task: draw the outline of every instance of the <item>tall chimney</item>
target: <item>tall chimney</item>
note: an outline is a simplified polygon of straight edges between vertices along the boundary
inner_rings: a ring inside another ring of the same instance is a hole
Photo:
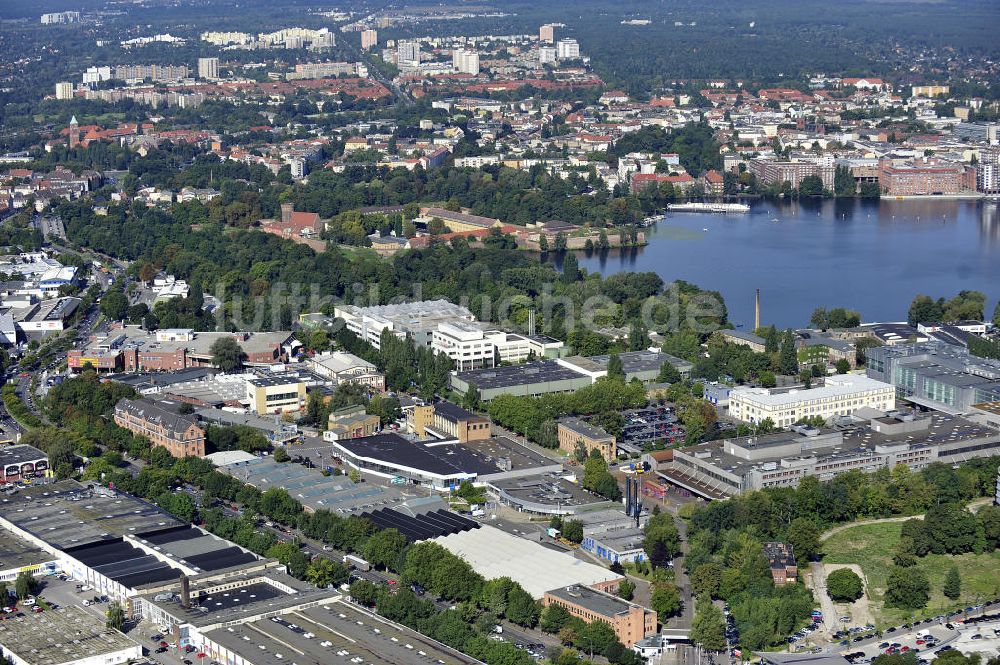
[[[757,331],[760,327],[760,290],[761,289],[757,288],[755,298],[755,326],[754,330]]]
[[[290,202],[286,202],[281,204],[281,221],[286,224],[290,222],[294,208],[294,204]]]
[[[180,574],[181,598],[181,606],[186,609],[190,608],[190,588],[189,579],[186,574]]]

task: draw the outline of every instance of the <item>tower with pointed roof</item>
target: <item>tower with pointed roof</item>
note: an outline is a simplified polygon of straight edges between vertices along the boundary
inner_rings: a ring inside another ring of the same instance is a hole
[[[69,125],[69,146],[71,149],[76,147],[79,143],[80,136],[79,125],[75,115],[73,115]]]

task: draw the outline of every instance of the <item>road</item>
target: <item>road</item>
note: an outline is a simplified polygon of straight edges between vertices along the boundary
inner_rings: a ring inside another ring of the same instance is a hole
[[[825,567],[821,562],[813,562],[810,564],[814,594],[818,597],[823,613],[824,625],[831,636],[842,628],[841,627],[835,606],[832,600],[827,593]]]

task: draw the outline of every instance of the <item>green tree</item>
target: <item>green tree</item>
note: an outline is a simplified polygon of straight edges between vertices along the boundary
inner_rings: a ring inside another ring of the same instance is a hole
[[[690,633],[691,638],[696,644],[709,651],[720,651],[726,648],[725,623],[722,613],[714,604],[708,596],[702,596],[697,599],[695,606],[695,612]]]
[[[885,604],[889,607],[895,607],[906,610],[915,610],[925,607],[929,599],[930,586],[926,574],[918,566],[908,567],[897,567],[892,568],[888,577],[885,596]]]
[[[820,531],[813,520],[803,517],[794,519],[789,525],[787,532],[786,541],[792,545],[794,553],[801,566],[805,566],[810,561],[817,557],[820,551]]]
[[[372,582],[366,579],[358,579],[351,584],[349,588],[349,593],[351,598],[362,605],[369,606],[374,605],[378,596],[378,587]]]
[[[783,336],[779,352],[779,365],[781,373],[788,375],[794,375],[798,373],[798,360],[795,345],[794,336],[791,329],[787,329]]]
[[[822,179],[816,175],[810,175],[803,178],[800,182],[798,190],[800,196],[820,196],[824,194],[824,189]]]
[[[680,539],[678,530],[670,513],[661,513],[650,518],[644,528],[643,548],[652,566],[657,568],[666,567],[675,556],[680,553]]]
[[[943,307],[944,305],[943,299],[935,301],[928,296],[920,294],[914,297],[908,311],[908,322],[911,326],[915,326],[920,323],[931,322],[940,322],[944,315]]]
[[[122,631],[125,625],[126,618],[124,610],[121,604],[117,601],[112,601],[109,605],[106,614],[106,626],[110,629]]]
[[[580,276],[578,261],[574,252],[566,252],[563,261],[563,270],[560,280],[566,284],[571,284],[579,280]]]
[[[309,565],[306,572],[306,579],[311,583],[320,588],[324,588],[334,585],[338,585],[344,583],[349,578],[349,574],[346,568],[341,564],[333,561],[325,557],[316,557]]]
[[[661,623],[665,623],[669,618],[680,614],[682,606],[682,602],[679,590],[673,583],[661,583],[654,585],[650,598],[650,608],[657,613],[658,619]]]
[[[37,581],[29,571],[22,571],[17,576],[15,582],[15,593],[18,599],[22,601],[35,593],[38,586]]]
[[[125,318],[126,311],[128,308],[128,300],[122,291],[116,289],[109,292],[102,298],[100,308],[103,315],[107,318],[113,321],[119,321]]]
[[[563,521],[563,527],[561,531],[561,535],[568,540],[575,543],[581,543],[584,535],[583,530],[583,522],[578,520]]]
[[[607,367],[607,376],[610,378],[616,378],[624,381],[626,377],[622,361],[618,354],[610,354]]]
[[[212,365],[218,368],[224,373],[228,373],[236,371],[242,368],[245,355],[242,349],[234,338],[226,336],[218,339],[211,345],[210,350],[212,358]]]
[[[634,582],[629,579],[623,579],[619,585],[618,596],[626,600],[632,600],[636,586]]]
[[[848,568],[840,568],[830,573],[827,578],[827,592],[831,599],[837,602],[853,602],[858,599],[863,595],[863,584],[861,579],[855,572]]]
[[[711,562],[697,566],[690,575],[690,580],[692,592],[695,596],[701,596],[706,595],[713,598],[718,596],[723,574],[723,567],[717,563]]]
[[[479,409],[481,405],[480,393],[477,387],[470,383],[468,388],[463,397],[463,405],[466,409],[474,411]]]
[[[285,448],[283,446],[279,447],[276,447],[273,454],[273,458],[276,463],[284,463],[289,462],[291,458],[289,454]]]
[[[559,605],[554,604],[550,604],[543,609],[540,616],[539,627],[542,631],[550,633],[557,633],[570,621],[571,616],[565,608]]]
[[[835,366],[836,372],[839,374],[845,374],[849,372],[851,367],[850,363],[847,359],[841,358],[836,361]]]
[[[407,542],[406,538],[398,530],[391,528],[379,530],[369,538],[365,550],[365,557],[372,565],[387,568],[394,567]]]
[[[961,595],[961,580],[959,570],[957,566],[953,564],[949,569],[946,575],[943,587],[943,594],[948,598],[952,600],[958,600]]]

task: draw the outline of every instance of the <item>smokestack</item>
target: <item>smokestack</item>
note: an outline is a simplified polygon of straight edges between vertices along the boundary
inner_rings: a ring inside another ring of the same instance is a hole
[[[181,598],[181,606],[186,609],[190,608],[190,588],[189,579],[186,574],[180,574]]]
[[[760,323],[760,290],[761,289],[757,288],[755,298],[755,331],[759,329],[761,324]]]
[[[286,224],[290,222],[294,208],[294,204],[289,202],[281,203],[281,221]]]

